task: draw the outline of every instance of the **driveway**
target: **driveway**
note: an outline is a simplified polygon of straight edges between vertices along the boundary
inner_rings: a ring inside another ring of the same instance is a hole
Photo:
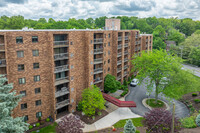
[[[200,77],[200,67],[189,65],[185,65],[184,63],[183,68],[184,69],[188,69],[194,72],[194,76],[195,75],[199,77]]]
[[[128,101],[134,101],[136,103],[137,107],[133,108],[130,108],[132,112],[142,116],[145,116],[143,115],[150,110],[147,108],[142,104],[142,100],[146,98],[147,98],[146,91],[146,87],[144,83],[135,87],[129,87],[130,91],[130,93],[126,96],[125,100]],[[187,107],[183,103],[176,100],[174,100],[176,108],[175,106],[175,115],[180,118],[182,118],[188,116],[189,116],[189,111]],[[168,103],[169,104],[169,100],[168,102],[165,97],[159,95],[159,99],[161,99]],[[172,104],[169,105],[170,106],[170,110],[172,113]],[[151,93],[150,98],[154,98],[154,95],[152,94]]]

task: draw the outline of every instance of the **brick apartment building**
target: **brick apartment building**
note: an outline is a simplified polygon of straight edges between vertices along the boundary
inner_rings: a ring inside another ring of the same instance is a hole
[[[51,115],[55,119],[67,112],[74,112],[76,109],[76,105],[81,98],[81,94],[83,90],[93,84],[94,84],[103,89],[104,79],[107,74],[115,75],[118,80],[122,82],[130,76],[131,65],[130,61],[132,56],[143,50],[152,50],[152,35],[140,35],[139,31],[135,30],[120,30],[120,25],[117,19],[107,20],[106,26],[106,30],[97,29],[93,30],[89,29],[81,30],[35,30],[31,29],[13,30],[0,30],[0,74],[6,74],[9,83],[13,83],[17,94],[24,94],[24,95],[18,106],[14,109],[13,114],[14,117],[21,116],[25,116],[25,119],[29,124],[37,121],[40,116],[43,120],[44,119]]]

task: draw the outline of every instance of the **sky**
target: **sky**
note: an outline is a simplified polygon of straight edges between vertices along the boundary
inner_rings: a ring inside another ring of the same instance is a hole
[[[86,19],[90,17],[95,18],[102,16],[112,17],[113,16],[136,16],[141,18],[157,16],[155,17],[163,17],[168,18],[172,17],[185,18],[191,18],[195,20],[200,20],[200,0],[0,0],[0,16],[4,15],[8,16],[21,15],[27,19],[52,18],[56,20],[67,20],[70,18],[82,19]]]

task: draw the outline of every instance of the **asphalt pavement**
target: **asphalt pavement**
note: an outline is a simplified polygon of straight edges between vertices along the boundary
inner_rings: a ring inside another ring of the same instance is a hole
[[[193,73],[194,71],[194,75],[195,75],[199,77],[200,77],[200,67],[189,65],[185,65],[184,63],[183,68],[184,69],[188,69],[192,71]]]

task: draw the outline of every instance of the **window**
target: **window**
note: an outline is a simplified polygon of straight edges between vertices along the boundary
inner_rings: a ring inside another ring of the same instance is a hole
[[[27,103],[23,104],[21,104],[21,108],[22,110],[27,108]]]
[[[70,42],[70,45],[73,45],[73,42]]]
[[[19,58],[24,57],[24,51],[17,51],[17,57]]]
[[[108,35],[108,38],[110,38],[110,32]]]
[[[110,51],[108,51],[108,55],[110,55]]]
[[[108,59],[108,65],[110,63],[110,59]]]
[[[41,92],[41,89],[39,88],[35,88],[35,94],[37,94]]]
[[[35,100],[35,105],[37,106],[41,105],[41,100],[37,100],[36,102]]]
[[[39,63],[33,63],[33,69],[38,69],[39,67]]]
[[[22,43],[23,43],[23,37],[16,37],[16,43],[19,43],[17,44]]]
[[[26,96],[26,91],[24,90],[25,91],[20,91],[20,94],[24,96],[22,97]]]
[[[23,71],[24,69],[24,64],[19,64],[18,67],[18,71]]]
[[[110,71],[110,67],[108,67],[108,73]]]
[[[32,41],[33,43],[37,43],[38,41],[38,36],[32,36]]]
[[[36,118],[42,117],[42,112],[37,112],[36,114]]]
[[[110,46],[110,42],[108,42],[108,46]]]
[[[25,78],[20,78],[18,79],[19,83],[20,84],[25,84],[26,82]]]
[[[39,50],[32,50],[33,57],[34,56],[39,56]]]
[[[34,75],[34,80],[35,82],[40,81],[40,75],[36,75],[35,77]]]
[[[29,119],[28,120],[28,115],[27,115],[25,116],[24,117],[24,122],[28,121]]]

